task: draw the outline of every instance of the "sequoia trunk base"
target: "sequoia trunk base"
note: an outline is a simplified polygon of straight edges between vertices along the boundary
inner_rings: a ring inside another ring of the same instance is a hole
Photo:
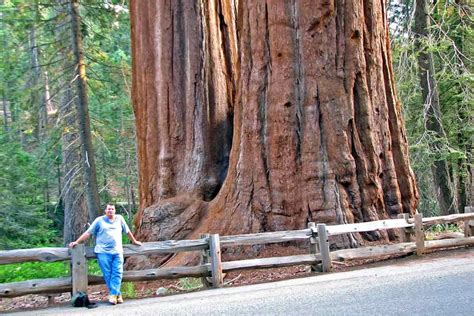
[[[139,235],[144,241],[197,237],[199,233],[233,234],[306,228],[309,221],[329,224],[358,222],[397,217],[401,213],[414,213],[418,200],[414,176],[409,165],[406,140],[400,108],[394,87],[385,3],[366,0],[340,1],[239,1],[238,9],[233,2],[221,0],[206,4],[195,1],[174,1],[165,8],[160,4],[144,1],[131,1],[134,82],[133,101],[136,115],[140,172],[141,207],[136,220]],[[349,235],[334,241],[334,246],[356,246],[362,237]],[[382,232],[363,235],[367,239],[392,239],[396,237]]]

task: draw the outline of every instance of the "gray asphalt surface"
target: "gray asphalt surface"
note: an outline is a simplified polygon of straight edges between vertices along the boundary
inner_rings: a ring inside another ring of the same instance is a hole
[[[352,271],[319,275],[312,277],[254,285],[209,290],[172,296],[128,301],[121,305],[116,306],[100,305],[97,309],[88,310],[84,308],[63,307],[13,314],[17,315],[139,315],[474,315],[474,249],[448,254],[444,257],[407,260],[394,264]]]

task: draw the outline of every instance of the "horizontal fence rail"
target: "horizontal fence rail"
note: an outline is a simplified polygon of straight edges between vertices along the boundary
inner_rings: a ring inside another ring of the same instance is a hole
[[[206,240],[199,239],[197,240],[172,240],[156,242],[149,242],[145,243],[141,246],[129,245],[124,245],[124,256],[126,257],[136,255],[163,254],[168,253],[173,253],[194,251],[198,251],[203,249],[207,249],[208,245]]]
[[[404,219],[392,219],[388,220],[383,220],[368,222],[359,223],[351,224],[337,225],[327,226],[328,235],[330,236],[351,233],[369,232],[370,231],[389,229],[402,228],[414,227],[414,223],[409,223]]]
[[[302,230],[288,231],[268,232],[252,234],[240,235],[220,236],[220,242],[221,246],[232,246],[253,245],[258,244],[279,243],[291,241],[305,240],[309,238],[312,234],[312,229],[304,229]]]
[[[281,257],[262,258],[232,261],[222,263],[222,267],[225,272],[237,270],[265,268],[271,268],[282,267],[305,264],[314,264],[321,261],[321,256],[318,254],[309,254],[307,255],[297,255]]]
[[[463,214],[456,214],[443,216],[423,218],[423,224],[425,225],[446,224],[447,224],[459,221],[464,221],[473,220],[474,218],[474,213],[465,213]]]
[[[399,218],[352,224],[338,225],[330,225],[310,223],[307,229],[228,236],[210,235],[202,235],[200,239],[192,240],[173,240],[143,243],[143,246],[124,245],[124,256],[162,254],[195,251],[201,251],[201,264],[194,266],[168,267],[135,271],[124,271],[123,282],[131,282],[190,277],[201,277],[205,283],[217,288],[223,286],[223,273],[237,270],[275,268],[297,265],[310,265],[313,271],[318,270],[328,273],[332,268],[332,262],[362,259],[372,259],[412,254],[421,255],[428,252],[444,248],[466,246],[474,246],[474,213],[472,207],[467,207],[465,214],[460,214],[423,218],[420,213],[411,218],[406,214]],[[0,284],[0,297],[12,297],[30,294],[44,294],[76,291],[89,285],[104,284],[102,277],[87,274],[87,259],[96,258],[92,248],[81,245],[81,249],[55,248],[43,248],[0,251],[0,264],[6,264],[35,261],[52,262],[69,260],[76,263],[71,277],[33,280],[12,283]],[[302,240],[309,240],[309,254],[279,257],[248,259],[222,262],[220,253],[222,248],[237,246],[246,246],[260,244],[279,243]],[[357,233],[388,229],[398,229],[403,240],[410,240],[413,235],[415,242],[404,242],[395,244],[329,251],[329,237],[344,234]],[[424,226],[451,223],[464,220],[464,238],[425,241]]]
[[[16,250],[0,251],[0,264],[6,264],[26,262],[32,262],[37,261],[50,262],[70,260],[71,258],[68,248],[36,248],[34,249],[20,249]]]
[[[64,278],[30,280],[26,281],[3,284],[0,284],[0,297],[13,297],[20,296],[28,294],[42,294],[57,293],[68,292],[72,290],[72,277],[62,277]]]
[[[208,245],[206,240],[199,239],[197,240],[172,240],[157,242],[149,242],[145,243],[141,246],[127,244],[123,246],[124,252],[124,257],[128,257],[136,255],[145,255],[171,253],[194,251],[198,251],[203,249],[207,249]],[[6,264],[38,261],[47,262],[51,262],[71,260],[71,256],[69,248],[41,248],[0,251],[0,264]],[[86,247],[86,256],[88,259],[97,258],[92,247]]]

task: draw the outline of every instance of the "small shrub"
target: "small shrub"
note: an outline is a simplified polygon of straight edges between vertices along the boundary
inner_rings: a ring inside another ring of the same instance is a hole
[[[50,263],[46,262],[29,262],[12,264],[0,265],[0,283],[7,283],[24,281],[36,279],[57,278],[70,276],[70,264],[68,260],[63,262],[54,262]],[[103,276],[96,259],[92,260],[88,260],[88,273]]]
[[[150,296],[155,292],[151,289],[146,289],[144,293],[145,296]]]
[[[0,267],[0,283],[6,283],[23,281],[35,279],[54,278],[65,277],[69,275],[70,271],[69,262],[55,262],[51,263],[39,262],[24,262],[26,263],[21,263],[2,265]]]
[[[463,229],[459,225],[454,223],[455,224],[437,224],[432,226],[425,230],[425,235],[427,240],[433,240],[437,237],[436,236],[442,233],[454,233],[463,232]]]
[[[179,287],[180,287],[185,290],[189,291],[197,289],[202,287],[203,286],[202,282],[200,278],[181,278],[179,281]]]
[[[125,298],[136,298],[137,296],[134,284],[131,282],[126,282],[122,284],[121,288],[122,296]]]
[[[94,260],[88,260],[87,265],[88,263],[88,274],[96,275],[101,276],[102,276],[102,273],[98,264],[97,259],[92,259]]]

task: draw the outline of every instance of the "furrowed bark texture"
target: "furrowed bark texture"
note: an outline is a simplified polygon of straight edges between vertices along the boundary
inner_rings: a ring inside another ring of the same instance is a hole
[[[204,5],[199,1],[132,1],[131,6],[134,72],[133,77],[133,101],[137,124],[139,167],[140,210],[135,223],[140,227],[139,236],[154,239],[170,237],[184,237],[196,227],[208,201],[215,197],[226,176],[232,136],[232,103],[235,93],[237,50],[235,35],[234,18],[230,9],[222,6],[220,2],[210,1]]]
[[[418,199],[414,176],[409,166],[406,140],[400,108],[394,88],[385,3],[368,1],[239,1],[238,11],[234,3],[223,1],[205,5],[200,2],[174,1],[166,8],[164,2],[131,1],[134,82],[133,100],[136,116],[139,145],[141,208],[136,221],[140,237],[151,240],[176,236],[177,230],[196,236],[197,232],[238,233],[304,228],[307,222],[350,223],[393,217],[402,212],[414,213]],[[205,196],[209,180],[216,178],[218,195]],[[185,211],[197,217],[192,224],[178,222]],[[355,236],[346,236],[338,242],[355,246],[357,242]],[[225,169],[230,138],[233,134],[227,173]],[[180,15],[186,15],[184,27],[179,28]],[[374,233],[367,238],[391,237]],[[171,217],[177,223],[169,230]],[[173,214],[175,209],[183,210],[180,214]],[[194,84],[188,83],[191,74]],[[209,203],[199,202],[211,198]]]

